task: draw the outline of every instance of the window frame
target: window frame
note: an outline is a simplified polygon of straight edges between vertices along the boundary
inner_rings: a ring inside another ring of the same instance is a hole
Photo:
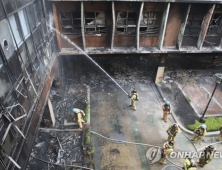
[[[140,36],[158,36],[159,34],[159,24],[160,16],[160,12],[154,11],[143,11],[143,15],[143,19],[141,19],[139,29],[140,27],[139,32]],[[151,24],[150,22],[156,22],[155,24]],[[145,15],[145,13],[147,17],[144,17]],[[144,31],[141,30],[144,29]],[[153,14],[153,18],[152,16]]]
[[[84,31],[86,36],[105,36],[107,35],[106,20],[106,16],[104,11],[87,11],[86,13],[85,11],[84,20]],[[103,24],[99,24],[96,22],[94,21],[98,20],[99,19],[105,20],[101,22],[105,23]],[[94,15],[91,17],[86,16],[89,14],[91,13]],[[100,13],[104,13],[104,17],[99,16],[99,14],[102,14]],[[88,23],[92,22],[93,20],[94,24],[90,24]]]
[[[136,35],[136,31],[138,16],[138,12],[128,12],[126,11],[122,12],[124,11],[119,12],[121,11],[117,12],[116,23],[116,35],[122,36],[121,35],[127,36],[125,35],[130,36],[134,36]],[[132,33],[128,33],[130,29],[134,29],[134,32]],[[135,22],[135,24],[129,24],[129,20]],[[136,16],[133,17],[129,17],[129,13],[130,15],[132,14]],[[126,17],[120,17],[121,13]],[[120,23],[122,19],[123,23],[124,24],[119,24],[119,21]],[[125,23],[124,21],[125,19]],[[122,30],[124,31],[121,31]]]

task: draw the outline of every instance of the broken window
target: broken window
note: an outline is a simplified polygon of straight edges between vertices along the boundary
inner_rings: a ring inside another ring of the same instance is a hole
[[[137,13],[135,12],[118,12],[117,16],[116,33],[119,35],[135,35],[136,31],[136,25],[137,17]]]
[[[197,38],[199,37],[199,32],[200,32],[203,19],[203,14],[195,13],[190,13],[188,18],[185,30],[184,36],[189,36]]]
[[[43,8],[41,2],[42,1],[36,1],[34,4],[34,9],[33,13],[34,11],[36,15],[37,25],[40,23],[43,17]]]
[[[143,12],[142,15],[140,23],[140,35],[146,36],[153,35],[157,35],[159,32],[159,24],[158,20],[159,14],[158,12]]]
[[[36,28],[36,20],[34,11],[33,4],[31,4],[25,9],[27,10],[27,14],[30,26],[32,31]]]
[[[20,46],[22,42],[22,38],[21,29],[20,29],[18,16],[16,14],[11,16],[10,15],[9,20],[13,34],[15,38],[16,44],[14,44],[15,48],[17,48],[16,43],[19,47]]]
[[[34,56],[35,51],[33,43],[33,39],[31,35],[26,41],[26,42],[28,49],[30,57],[33,58]]]
[[[2,0],[7,12],[7,14],[11,13],[12,12],[16,9],[16,5],[15,0]]]
[[[0,4],[0,19],[2,19],[5,15],[1,2]]]
[[[12,87],[12,85],[9,77],[5,67],[3,66],[0,70],[0,84],[1,82],[0,91],[0,99],[4,100],[4,99],[7,95],[11,89]]]
[[[87,35],[91,35],[100,36],[106,34],[107,31],[105,21],[105,12],[101,11],[97,11],[99,12],[86,12],[85,15],[85,34]]]
[[[62,32],[65,34],[81,34],[81,13],[79,12],[63,12],[62,14],[61,12],[61,16]]]
[[[29,0],[16,0],[17,6],[17,8],[19,8],[25,5],[31,1]]]
[[[209,25],[207,35],[205,36],[217,36],[219,35],[221,31],[222,21],[222,14],[218,13],[214,13],[212,17]]]
[[[33,76],[32,76],[34,79],[33,83],[36,88],[37,89],[38,89],[41,77],[41,75],[39,73],[39,69],[40,65],[39,67],[40,63],[36,55],[36,58],[35,58],[33,63],[32,64],[34,71]]]
[[[27,38],[30,34],[28,23],[28,20],[25,12],[23,11],[25,10],[20,10],[18,13],[19,18],[21,25],[24,38]]]
[[[26,46],[24,43],[19,49],[20,54],[21,58],[19,56],[19,58],[21,65],[22,69],[24,70],[26,65],[28,64],[29,60],[29,58],[27,52]]]
[[[38,49],[41,44],[42,40],[42,36],[39,28],[41,27],[38,27],[33,34],[35,46],[36,46],[36,49]]]
[[[16,53],[14,53],[14,54],[9,60],[8,58],[8,63],[11,71],[9,72],[10,74],[9,73],[11,80],[11,81],[13,84],[17,81],[15,80],[18,79],[22,71],[21,68],[19,61],[19,59]]]

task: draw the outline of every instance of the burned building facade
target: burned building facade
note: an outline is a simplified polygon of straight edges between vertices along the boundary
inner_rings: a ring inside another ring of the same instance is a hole
[[[64,56],[91,54],[138,54],[155,55],[159,56],[159,66],[157,69],[155,82],[161,82],[168,54],[201,53],[210,53],[218,56],[222,51],[221,39],[222,35],[222,2],[218,0],[170,0],[120,1],[96,1],[34,0],[0,0],[0,105],[0,136],[1,141],[0,169],[14,169],[19,167],[25,169],[30,155],[37,127],[39,126],[47,101],[48,95],[55,73],[55,69],[58,65],[58,60],[57,55]]]
[[[36,128],[39,124],[40,117],[45,105],[47,97],[53,78],[55,68],[57,64],[56,55],[56,43],[55,34],[51,28],[53,25],[51,2],[44,0],[1,0],[0,3],[0,82],[0,118],[1,151],[0,158],[0,169],[12,169],[16,168],[25,169],[25,165],[28,160],[33,141],[35,134]]]
[[[167,55],[170,54],[195,53],[221,53],[222,17],[222,10],[221,1],[199,1],[179,0],[173,1],[169,0],[149,1],[101,1],[67,1],[51,0],[53,3],[53,11],[55,22],[55,28],[67,37],[78,46],[81,47],[82,51],[71,44],[61,35],[57,34],[58,47],[60,51],[60,55],[76,55],[81,53],[94,54],[130,54],[130,53],[151,55],[156,54],[160,56],[160,66],[158,69],[155,82],[161,82]]]

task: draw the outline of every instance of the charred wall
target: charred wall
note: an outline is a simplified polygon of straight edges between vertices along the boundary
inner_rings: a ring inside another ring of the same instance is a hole
[[[55,33],[52,28],[53,23],[51,3],[46,0],[0,0],[0,140],[0,169],[15,169],[15,166],[19,166],[24,170],[30,153],[36,129],[37,128],[45,105],[45,101],[47,97],[47,91],[50,87],[53,79],[53,71],[56,65],[57,45],[55,37]],[[9,155],[17,163],[17,165],[9,159]]]
[[[181,20],[185,11],[184,5],[185,6],[187,5],[183,4],[180,4],[174,3],[176,4],[171,4],[168,20],[167,24],[165,37],[164,40],[164,46],[169,47],[176,47],[177,38],[179,33],[181,24]]]
[[[196,47],[197,46],[197,42],[199,37],[199,34],[201,30],[202,23],[204,19],[204,17],[207,11],[207,6],[208,8],[209,4],[192,4],[191,7],[188,18],[187,23],[185,29],[184,38],[183,36],[182,46],[192,46]],[[202,10],[199,10],[200,9]]]
[[[97,18],[93,19],[90,21],[90,19],[84,21],[92,22],[92,20],[100,20],[102,21],[104,19],[104,27],[102,27],[103,23],[98,23],[102,26],[97,29],[98,28],[94,28],[93,27],[92,32],[88,32],[85,37],[86,45],[86,47],[110,47],[110,45],[111,37],[110,39],[112,24],[112,11],[111,2],[84,2],[84,7],[85,17],[87,17],[87,14],[90,14],[90,12],[96,12],[95,14]],[[105,16],[105,18],[102,18],[103,16],[100,18],[97,16],[100,15],[100,12],[104,12]],[[85,25],[90,24],[86,22]],[[95,34],[93,31],[96,29],[96,30]],[[89,29],[91,29],[86,27],[85,29]],[[105,31],[100,31],[103,29]],[[93,21],[95,22],[97,21]],[[88,30],[84,30],[86,31]]]
[[[182,48],[185,50],[181,52],[208,52],[202,50],[202,47],[208,47],[203,50],[213,51],[217,52],[221,51],[222,21],[221,16],[222,10],[220,4],[202,3],[181,3],[171,2],[167,3],[161,2],[141,2],[115,1],[111,2],[107,1],[95,1],[63,2],[53,2],[55,5],[55,22],[59,31],[70,38],[72,42],[81,47],[85,52],[89,52],[94,54],[101,53],[112,53],[123,52],[121,48],[124,47],[126,50],[126,54],[136,50],[139,54],[143,49],[143,53],[170,53],[172,51],[180,53]],[[57,39],[61,47],[61,55],[77,54],[78,50],[68,43],[69,42],[61,37]],[[213,9],[213,13],[208,14],[210,9]],[[70,49],[66,50],[66,48],[74,48]]]
[[[159,34],[160,32],[158,28],[158,31],[158,32],[154,34],[145,34],[147,35],[140,34],[140,47],[157,47],[159,38]],[[164,8],[164,3],[144,3],[143,13],[146,12],[153,12],[158,14],[158,24],[157,22],[158,27],[159,29],[160,28],[162,17],[163,12],[162,12]],[[142,31],[141,29],[140,31]]]
[[[216,5],[215,8],[214,12],[212,16],[211,21],[209,25],[207,34],[205,40],[203,44],[204,47],[212,47],[219,46],[221,42],[222,32],[222,27],[221,29],[222,23],[222,6],[220,5]]]

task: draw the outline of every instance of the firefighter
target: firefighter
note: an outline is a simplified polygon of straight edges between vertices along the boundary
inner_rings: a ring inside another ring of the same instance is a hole
[[[179,134],[181,131],[181,130],[178,124],[176,123],[175,123],[170,126],[169,127],[167,130],[168,136],[168,141],[173,140],[175,143],[175,138],[178,132]]]
[[[174,141],[172,140],[170,141],[168,143],[168,141],[164,143],[162,148],[161,149],[161,157],[160,164],[166,164],[166,159],[168,154],[169,156],[173,151]]]
[[[186,157],[184,162],[183,165],[183,169],[186,170],[196,170],[197,168],[195,167],[199,167],[198,166],[197,162],[196,164],[194,160],[188,157]]]
[[[219,130],[220,132],[218,137],[218,141],[220,141],[222,138],[222,124]]]
[[[135,101],[138,101],[139,97],[139,96],[136,90],[134,89],[131,93],[131,97],[129,94],[128,96],[131,100],[131,105],[129,106],[133,109],[132,110],[136,111],[136,108]]]
[[[206,147],[204,151],[203,151],[199,160],[199,166],[202,167],[203,167],[210,162],[211,162],[214,156],[214,154],[216,151],[215,149],[214,151],[214,146],[212,145],[208,145],[210,146]]]
[[[162,105],[163,113],[163,118],[162,118],[166,123],[168,120],[168,115],[171,113],[172,107],[169,101],[166,101],[165,104]]]
[[[196,144],[205,137],[207,130],[207,128],[205,124],[203,124],[201,125],[194,130],[194,135],[191,139],[193,142],[194,140],[195,145]]]
[[[73,108],[72,110],[75,114],[76,112],[77,117],[77,121],[80,129],[82,129],[83,125],[81,124],[85,122],[83,119],[83,118],[85,115],[84,111],[76,108]]]

